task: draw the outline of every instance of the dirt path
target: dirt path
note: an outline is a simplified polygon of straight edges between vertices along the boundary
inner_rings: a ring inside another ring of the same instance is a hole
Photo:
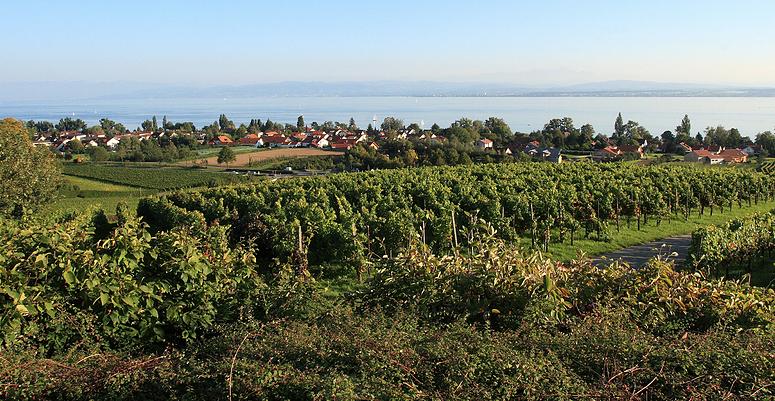
[[[342,155],[342,152],[330,151],[312,148],[278,148],[274,149],[245,153],[240,153],[236,155],[236,161],[229,164],[231,167],[247,166],[250,162],[258,162],[273,159],[312,156],[335,156]],[[212,166],[218,166],[217,162],[218,156],[214,156],[181,162],[180,164],[190,165],[195,162],[199,163],[203,160],[207,160],[207,165]]]
[[[682,264],[686,259],[691,241],[691,235],[681,235],[643,244],[621,249],[617,251],[595,257],[592,262],[597,265],[605,265],[614,261],[622,261],[634,267],[639,267],[643,265],[651,259],[659,255],[667,256],[674,252],[678,255],[670,258],[678,265]]]

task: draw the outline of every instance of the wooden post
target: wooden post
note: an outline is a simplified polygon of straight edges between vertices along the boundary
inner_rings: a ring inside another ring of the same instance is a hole
[[[453,208],[452,215],[453,237],[454,241],[454,246],[457,252],[458,244],[459,246],[458,241],[456,225],[455,214],[455,212]]]

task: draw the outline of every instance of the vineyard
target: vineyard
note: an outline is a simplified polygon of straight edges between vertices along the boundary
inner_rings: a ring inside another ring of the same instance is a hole
[[[149,189],[164,190],[186,188],[211,185],[210,186],[246,181],[245,177],[232,176],[222,173],[211,172],[200,169],[171,167],[127,167],[119,165],[101,164],[77,164],[69,163],[64,165],[63,170],[64,174],[111,183]]]
[[[711,226],[697,230],[693,234],[688,263],[693,268],[718,276],[729,275],[731,270],[741,269],[750,274],[754,265],[759,261],[771,261],[775,247],[775,211],[768,213],[754,215],[746,218],[733,220],[722,226]]]
[[[504,164],[448,168],[426,168],[336,175],[323,178],[304,179],[167,194],[141,201],[138,211],[155,232],[181,226],[203,227],[215,221],[230,225],[232,238],[256,244],[259,257],[284,259],[301,250],[308,255],[310,263],[341,262],[360,263],[370,256],[391,255],[405,251],[416,238],[440,255],[470,243],[467,233],[478,220],[493,224],[499,238],[508,241],[529,237],[532,248],[547,250],[552,243],[573,243],[578,237],[606,241],[613,231],[627,227],[638,229],[646,224],[657,225],[669,219],[685,219],[694,214],[712,214],[773,198],[775,180],[764,174],[740,169],[700,169],[676,166],[592,165]]]
[[[757,168],[758,171],[763,172],[768,174],[772,174],[775,173],[775,161],[769,160],[771,161],[766,161],[760,164]]]

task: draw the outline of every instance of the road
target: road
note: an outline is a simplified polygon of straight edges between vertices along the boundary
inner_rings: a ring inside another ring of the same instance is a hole
[[[677,265],[683,264],[688,254],[689,247],[691,242],[691,235],[680,235],[682,236],[671,237],[648,243],[625,248],[603,255],[593,258],[593,263],[597,265],[605,265],[614,261],[622,261],[634,267],[640,267],[656,256],[661,255],[666,256],[674,252],[678,255],[669,258],[675,261]]]

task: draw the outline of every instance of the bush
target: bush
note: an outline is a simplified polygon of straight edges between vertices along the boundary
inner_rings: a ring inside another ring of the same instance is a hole
[[[229,246],[226,227],[213,225],[197,233],[183,228],[162,232],[152,237],[144,223],[120,210],[113,223],[102,213],[75,216],[51,226],[27,221],[23,224],[7,223],[0,225],[0,243],[4,245],[0,258],[0,325],[4,344],[33,343],[55,350],[93,338],[115,347],[131,345],[151,345],[164,342],[179,343],[193,340],[218,322],[236,321],[244,318],[280,316],[299,307],[283,309],[283,305],[294,303],[286,298],[300,294],[296,280],[301,280],[302,290],[306,279],[276,275],[277,270],[259,266],[248,248]],[[278,292],[270,286],[282,286]]]

